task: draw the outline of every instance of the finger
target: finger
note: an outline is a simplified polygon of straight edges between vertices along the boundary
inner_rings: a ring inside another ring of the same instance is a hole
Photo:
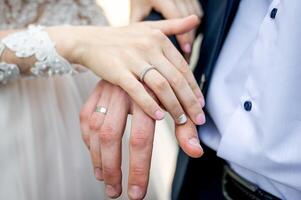
[[[139,0],[135,1],[131,1],[130,22],[136,22],[140,21],[149,14],[151,10],[151,6],[147,2]]]
[[[203,108],[205,104],[205,101],[203,95],[199,86],[196,80],[195,79],[193,74],[189,67],[188,63],[186,61],[183,57],[177,50],[169,41],[165,41],[165,43],[163,46],[163,50],[164,54],[168,60],[172,63],[185,78],[186,82],[187,81],[191,88],[193,92],[197,98],[200,103]]]
[[[103,173],[102,169],[101,154],[100,144],[98,135],[96,133],[92,133],[90,137],[90,156],[91,158],[94,171],[94,175],[98,181],[103,181]]]
[[[158,29],[162,31],[165,35],[175,35],[185,33],[192,30],[198,26],[199,22],[199,20],[197,16],[196,15],[192,15],[184,18],[178,19],[163,20],[154,22],[144,22],[146,25],[154,29]]]
[[[194,3],[193,5],[194,0],[189,1],[186,5],[187,12],[188,12],[187,16],[192,15],[197,15],[199,18],[200,20],[199,12],[196,7],[195,9],[194,7]],[[196,28],[194,29],[188,33],[189,35],[189,37],[190,41],[189,41],[191,45],[191,47],[193,43],[195,38]]]
[[[203,150],[201,146],[200,145],[197,132],[196,127],[190,119],[188,119],[187,123],[183,125],[179,126],[180,125],[175,125],[175,129],[176,135],[177,140],[180,146],[186,154],[194,158],[197,158],[202,156],[203,154]]]
[[[103,81],[99,81],[92,93],[92,94],[88,99],[85,104],[82,108],[80,114],[80,125],[83,139],[88,149],[90,148],[90,139],[89,137],[90,133],[89,120],[91,116],[95,109],[96,104],[100,97],[102,91],[103,85]]]
[[[161,75],[157,71],[153,70],[147,73],[145,77],[146,84],[149,81],[149,86],[156,94],[160,100],[167,109],[168,111],[172,113],[176,111],[182,111],[181,115],[185,115],[182,109],[182,105],[184,107],[185,111],[194,122],[195,124],[202,125],[205,121],[205,116],[202,110],[202,108],[197,98],[182,74],[170,63],[168,59],[157,56],[157,59],[152,61],[152,63],[158,70],[168,81],[167,86],[165,86],[164,79],[162,81]],[[178,101],[171,101],[173,96],[182,103],[179,105],[181,109],[177,108]],[[167,99],[169,100],[161,100],[160,95]],[[175,119],[179,121],[179,115],[177,115]],[[168,87],[168,82],[172,88]],[[150,86],[154,85],[154,89]],[[166,105],[167,102],[170,105]],[[174,114],[179,114],[178,112]],[[187,119],[183,122],[185,123]],[[166,90],[170,89],[171,91]]]
[[[149,88],[154,92],[156,96],[166,109],[171,115],[177,124],[182,124],[186,123],[187,119],[187,118],[184,111],[183,111],[182,107],[177,98],[174,92],[166,79],[156,70],[151,70],[144,76],[144,81]]]
[[[198,0],[192,0],[193,7],[195,10],[195,12],[200,19],[201,20],[204,14],[202,7]]]
[[[194,6],[193,1],[195,0],[189,0],[191,1],[186,1],[185,6],[187,14],[187,16],[189,15],[193,15],[193,14],[198,16],[199,18],[199,16],[195,9],[194,10]],[[184,2],[185,1],[179,0],[177,0],[177,5],[181,5],[181,3],[183,7]]]
[[[155,121],[148,116],[135,104],[133,111],[132,123],[130,141],[130,163],[129,167],[128,192],[130,199],[143,199],[146,193],[147,188],[149,179],[149,175],[151,160],[153,143],[155,127]]]
[[[144,16],[143,12],[139,9],[132,9],[131,11],[130,18],[130,22],[138,22],[142,20]]]
[[[194,40],[192,33],[192,30],[188,32],[183,34],[177,35],[176,37],[180,45],[183,52],[189,55],[191,53],[193,40]],[[182,16],[183,17],[185,17],[191,15],[196,13],[193,13],[193,9],[192,11],[189,6],[191,3],[187,1],[177,0],[175,2],[178,9]]]
[[[103,92],[96,105],[90,119],[89,124],[91,132],[96,133],[100,130],[101,126],[103,123],[105,115],[104,113],[100,113],[100,111],[97,111],[95,110],[101,108],[108,109],[109,103],[110,103],[111,93],[110,93],[106,91],[111,91],[112,87],[108,84],[104,84],[103,88],[102,90],[107,92]]]
[[[191,34],[190,36],[191,31],[189,32],[184,34],[176,35],[176,38],[179,44],[182,51],[186,54],[191,54],[192,50],[192,43]]]
[[[157,120],[162,120],[164,117],[164,112],[163,110],[158,104],[146,91],[144,87],[141,82],[140,82],[131,74],[127,75],[124,75],[122,79],[120,80],[118,85],[120,85],[129,95],[146,113],[154,119]]]
[[[90,139],[90,146],[91,144],[90,153],[94,171],[94,174],[97,180],[103,180],[102,166],[101,159],[100,147],[99,138],[98,136],[99,132],[104,120],[105,114],[95,111],[96,106],[95,108],[94,106],[94,111],[91,116],[89,123],[90,130],[91,134]],[[103,91],[101,96],[96,104],[97,108],[98,107],[108,108],[111,96],[111,93],[110,93],[106,91],[111,91],[111,87],[110,85],[105,83],[103,86]]]
[[[122,178],[121,165],[121,152],[122,136],[124,131],[127,118],[128,108],[127,97],[126,93],[119,88],[115,87],[112,93],[112,97],[110,103],[104,122],[100,130],[99,135],[101,147],[102,165],[104,181],[106,185],[106,193],[109,197],[113,198],[117,198],[121,194],[122,190],[121,183]]]
[[[193,14],[197,15],[199,18],[199,19],[201,23],[202,14],[203,16],[201,9],[201,7],[198,1],[199,0],[191,0],[189,4],[187,4],[189,11],[190,15]],[[196,36],[196,30],[197,32],[196,28],[194,29],[193,30],[189,32],[191,36],[190,36],[192,40],[191,41],[192,47]]]
[[[166,0],[164,1],[154,1],[154,9],[162,14],[164,18],[169,19],[181,18],[182,16],[173,0]]]

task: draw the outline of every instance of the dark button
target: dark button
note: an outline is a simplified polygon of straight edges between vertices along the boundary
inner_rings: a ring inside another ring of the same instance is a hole
[[[252,107],[252,102],[250,101],[245,101],[244,104],[244,109],[247,111],[251,111]]]
[[[275,18],[277,14],[278,9],[277,8],[273,8],[270,14],[270,16],[272,19],[276,19]]]

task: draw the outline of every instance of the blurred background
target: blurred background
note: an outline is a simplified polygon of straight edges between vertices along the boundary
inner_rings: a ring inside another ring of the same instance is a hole
[[[102,7],[105,13],[110,24],[110,25],[115,26],[120,26],[125,25],[129,23],[130,7],[130,1],[128,0],[96,0],[98,4]]]

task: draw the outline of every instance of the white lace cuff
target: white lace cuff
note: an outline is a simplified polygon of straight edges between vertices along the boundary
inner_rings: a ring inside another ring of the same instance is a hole
[[[28,58],[32,56],[36,58],[35,64],[31,67],[30,71],[32,76],[45,77],[56,75],[60,75],[64,74],[73,73],[74,71],[71,64],[68,61],[58,54],[55,48],[55,44],[52,42],[44,28],[40,26],[29,26],[29,28],[25,31],[18,32],[14,34],[8,36],[1,41],[0,42],[0,59],[3,52],[6,48],[14,52],[18,58]],[[20,70],[17,65],[12,63],[10,64],[0,61],[0,83],[5,83],[10,80],[17,78],[20,74]]]

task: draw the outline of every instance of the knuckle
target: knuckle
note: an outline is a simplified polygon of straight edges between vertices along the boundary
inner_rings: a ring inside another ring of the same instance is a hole
[[[133,175],[133,176],[142,178],[144,177],[148,177],[149,174],[147,170],[141,166],[133,166],[131,170],[131,175]]]
[[[178,74],[179,75],[174,75],[171,81],[171,84],[175,87],[180,87],[184,85],[185,84],[185,80],[183,76]]]
[[[101,142],[105,144],[109,144],[117,140],[118,139],[117,134],[116,128],[114,126],[110,125],[104,125],[100,130],[98,133],[98,135],[100,139]]]
[[[121,172],[119,168],[118,167],[110,166],[106,166],[108,165],[102,167],[104,176],[107,177],[117,177],[121,175]]]
[[[102,132],[114,135],[117,133],[116,127],[112,124],[104,124],[102,128],[101,127],[101,132]]]
[[[193,98],[191,98],[189,99],[187,105],[188,103],[187,107],[188,105],[188,108],[193,108],[194,106],[198,106],[199,105],[198,101]]]
[[[134,93],[137,89],[138,87],[137,83],[136,83],[130,78],[126,78],[126,77],[122,80],[120,80],[121,84],[121,88],[122,86],[126,91],[130,93]]]
[[[148,147],[151,143],[151,138],[146,135],[146,130],[140,129],[141,130],[137,130],[132,133],[132,136],[130,140],[130,144],[132,148],[142,149]]]
[[[93,114],[89,120],[89,128],[94,131],[98,131],[98,130],[100,127],[99,123],[99,119],[94,115]]]
[[[172,114],[173,114],[173,117],[177,118],[183,114],[184,114],[184,112],[182,108],[178,103],[174,103],[172,106],[173,110],[174,110]]]
[[[161,30],[157,29],[156,29],[152,31],[152,37],[157,40],[159,41],[163,41],[167,38],[166,37]]]
[[[169,86],[168,82],[162,78],[163,79],[156,80],[158,81],[154,82],[154,86],[157,91],[162,92],[160,91],[165,91]]]
[[[179,67],[179,71],[183,74],[185,75],[186,74],[190,73],[190,69],[186,61],[184,60],[186,59],[181,58],[180,60]]]
[[[189,84],[192,89],[197,97],[200,98],[202,98],[204,101],[204,98],[201,90],[199,86],[195,83],[190,83],[192,84]]]
[[[139,43],[138,41],[136,45],[137,49],[144,51],[146,51],[150,50],[150,49],[153,44],[152,38],[150,37],[146,37],[142,39],[141,39]]]

